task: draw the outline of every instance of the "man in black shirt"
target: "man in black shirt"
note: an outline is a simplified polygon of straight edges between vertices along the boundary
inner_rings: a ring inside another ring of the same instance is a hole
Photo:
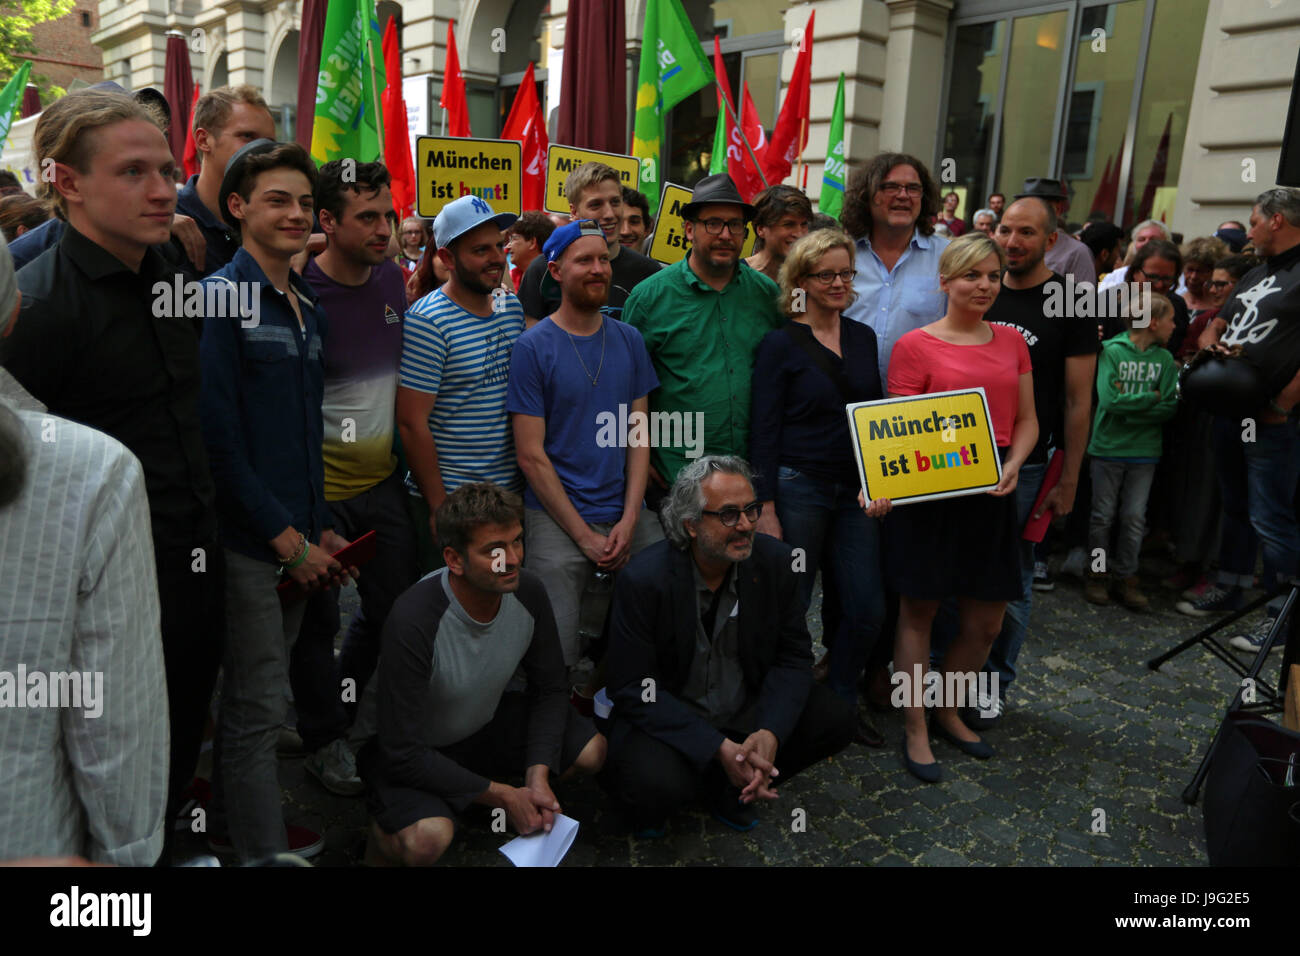
[[[1228,322],[1217,347],[1241,346],[1247,359],[1259,369],[1270,401],[1247,420],[1217,417],[1215,438],[1224,514],[1224,534],[1220,551],[1218,583],[1198,600],[1179,602],[1178,611],[1194,616],[1205,616],[1238,608],[1254,562],[1255,535],[1263,550],[1264,574],[1260,585],[1269,591],[1294,581],[1300,560],[1300,533],[1293,505],[1300,469],[1300,439],[1296,426],[1296,411],[1300,404],[1300,262],[1300,189],[1280,187],[1260,193],[1250,218],[1250,238],[1264,262],[1243,276],[1219,314]],[[1268,615],[1255,630],[1234,636],[1231,643],[1237,650],[1257,653],[1282,603],[1280,596],[1268,606]]]
[[[18,273],[23,309],[2,361],[10,373],[53,413],[102,430],[125,444],[143,464],[151,512],[171,724],[169,820],[193,775],[220,654],[222,626],[222,559],[216,540],[213,485],[198,423],[199,363],[197,330],[172,299],[173,274],[153,246],[168,241],[176,200],[171,153],[162,134],[139,104],[123,94],[91,89],[67,95],[44,111],[34,133],[37,161],[53,160],[55,198],[68,219],[62,239]]]
[[[657,262],[621,244],[618,238],[623,216],[622,188],[617,171],[603,163],[589,162],[578,167],[566,178],[565,191],[574,220],[593,219],[600,225],[609,246],[612,274],[608,303],[601,311],[614,318],[621,318],[622,308],[628,296],[638,283],[659,271],[661,267]],[[552,278],[549,282],[545,256],[540,256],[527,267],[519,286],[518,297],[525,313],[526,327],[530,328],[537,322],[553,313],[561,304],[560,286]]]

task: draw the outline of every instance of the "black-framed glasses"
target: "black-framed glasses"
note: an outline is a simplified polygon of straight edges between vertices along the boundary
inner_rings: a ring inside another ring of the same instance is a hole
[[[757,523],[763,512],[763,502],[754,502],[742,509],[732,506],[717,510],[702,510],[701,514],[716,516],[724,527],[735,527],[738,523],[742,512],[751,524]]]
[[[824,285],[828,285],[832,283],[836,277],[840,278],[846,285],[851,284],[854,280],[857,274],[856,270],[851,269],[842,271],[827,270],[815,273],[808,273],[805,277],[813,279]]]
[[[1216,288],[1223,288],[1231,286],[1233,283],[1228,280],[1210,280],[1205,283],[1207,287]]]
[[[746,222],[742,219],[725,220],[714,218],[706,220],[701,220],[700,223],[708,234],[715,236],[720,235],[725,228],[733,235],[740,236],[746,233]]]
[[[895,196],[904,191],[909,197],[918,197],[922,195],[924,186],[920,183],[908,183],[904,184],[890,181],[885,181],[880,186],[880,191],[889,196]]]

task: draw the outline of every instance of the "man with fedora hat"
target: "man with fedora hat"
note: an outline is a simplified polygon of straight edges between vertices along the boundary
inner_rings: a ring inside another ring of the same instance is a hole
[[[692,245],[686,257],[643,282],[629,295],[622,319],[642,332],[661,386],[650,395],[651,412],[676,413],[691,421],[697,412],[703,415],[703,444],[652,447],[649,498],[655,502],[687,462],[687,455],[745,455],[749,446],[751,382],[754,354],[763,335],[781,324],[776,283],[740,260],[740,251],[755,210],[742,199],[733,180],[723,172],[702,178],[694,188],[691,202],[681,207],[686,239]]]
[[[1044,261],[1049,269],[1063,276],[1073,276],[1076,284],[1085,281],[1095,284],[1097,280],[1096,267],[1090,249],[1063,229],[1058,229],[1056,241],[1047,251]],[[1069,206],[1069,195],[1062,180],[1043,177],[1030,177],[1024,180],[1023,190],[1014,198],[1037,197],[1050,205],[1063,223]]]
[[[523,490],[505,407],[511,351],[524,329],[524,311],[516,296],[499,288],[505,268],[503,232],[519,218],[511,213],[497,214],[485,200],[467,195],[447,204],[434,220],[435,253],[450,275],[446,283],[412,305],[406,313],[396,410],[397,421],[412,478],[421,497],[417,502],[422,567],[425,572],[441,565],[435,515],[447,495],[468,482],[491,481],[517,494]]]

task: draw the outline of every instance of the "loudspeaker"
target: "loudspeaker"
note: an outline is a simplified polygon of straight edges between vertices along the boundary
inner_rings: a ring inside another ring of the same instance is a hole
[[[1280,156],[1277,183],[1285,186],[1300,187],[1300,55],[1298,55]]]

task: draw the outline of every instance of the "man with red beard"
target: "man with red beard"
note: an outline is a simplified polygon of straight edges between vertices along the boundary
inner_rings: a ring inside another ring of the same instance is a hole
[[[618,571],[636,551],[663,537],[652,517],[645,518],[643,504],[649,464],[649,445],[618,432],[620,418],[634,426],[648,411],[648,393],[660,384],[641,335],[632,327],[603,315],[611,280],[610,254],[599,223],[585,219],[557,229],[544,246],[550,278],[560,285],[562,306],[521,336],[512,355],[506,409],[511,415],[519,465],[526,478],[525,531],[529,545],[527,564],[542,580],[552,604],[566,665],[578,664],[582,651],[578,628],[581,598],[593,573]]]

